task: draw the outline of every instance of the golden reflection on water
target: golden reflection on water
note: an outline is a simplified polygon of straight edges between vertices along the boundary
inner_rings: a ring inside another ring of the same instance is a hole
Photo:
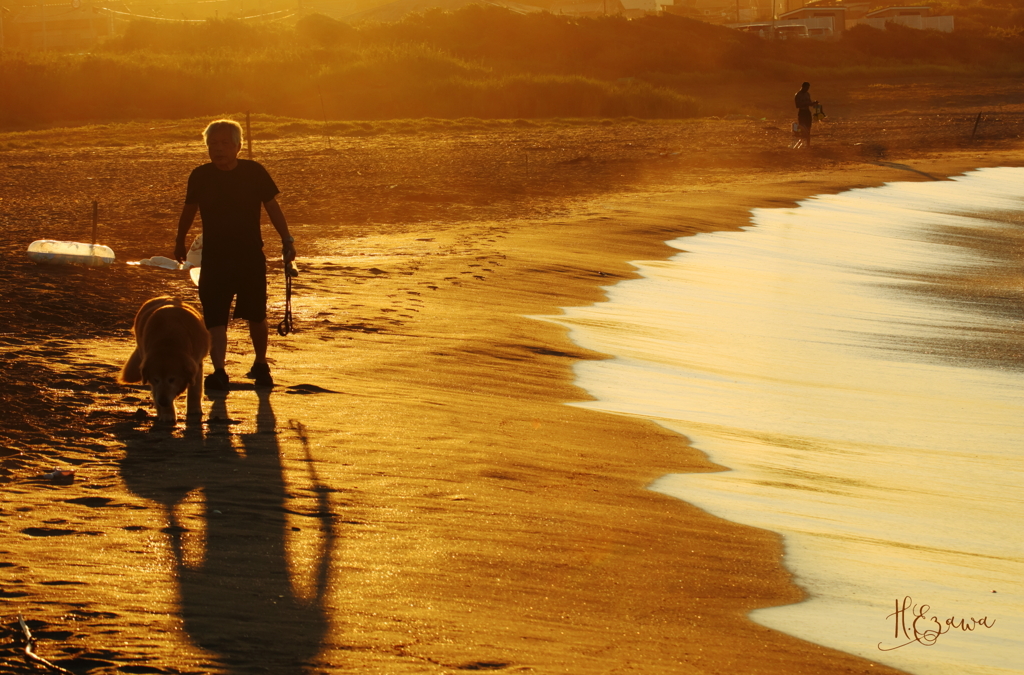
[[[672,243],[687,252],[668,261],[637,264],[645,278],[611,287],[608,302],[558,316],[582,346],[615,355],[616,359],[578,364],[579,383],[599,400],[581,405],[654,419],[683,434],[730,472],[666,476],[652,486],[729,519],[783,533],[788,567],[812,598],[795,606],[754,612],[756,621],[813,641],[922,674],[1020,672],[1024,643],[1024,504],[1019,491],[1024,482],[1024,364],[1019,347],[1023,300],[1019,284],[1024,234],[1024,169],[977,171],[949,182],[896,184],[809,199],[796,208],[755,210],[753,230],[693,236]],[[894,603],[909,595],[945,618],[969,616],[997,618],[995,625],[941,635],[930,647],[917,643],[882,652],[892,639]]]

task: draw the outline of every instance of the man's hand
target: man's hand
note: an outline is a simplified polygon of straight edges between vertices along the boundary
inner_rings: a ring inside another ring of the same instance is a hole
[[[174,254],[175,260],[180,263],[185,262],[188,253],[188,249],[183,241],[176,241]]]
[[[287,241],[282,243],[282,257],[285,262],[289,262],[293,261],[296,257],[296,252],[294,242],[290,241]]]

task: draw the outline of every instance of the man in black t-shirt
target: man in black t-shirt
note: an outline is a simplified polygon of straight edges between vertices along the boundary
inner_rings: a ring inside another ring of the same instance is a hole
[[[179,220],[174,256],[180,263],[187,257],[186,236],[198,211],[201,216],[203,232],[203,257],[199,282],[199,293],[206,325],[211,335],[211,359],[215,371],[205,381],[207,390],[227,390],[230,382],[225,369],[227,345],[227,327],[231,305],[235,301],[234,318],[246,319],[255,355],[253,365],[247,376],[254,379],[257,386],[273,386],[273,381],[266,358],[268,342],[266,261],[261,233],[261,215],[264,208],[282,241],[284,261],[295,259],[294,241],[276,198],[279,190],[265,168],[256,162],[238,158],[242,137],[241,125],[231,120],[216,120],[203,131],[211,161],[193,170],[189,178],[184,208]]]

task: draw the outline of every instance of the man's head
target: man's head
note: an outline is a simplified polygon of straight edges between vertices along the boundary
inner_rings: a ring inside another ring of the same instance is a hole
[[[810,86],[811,86],[809,82],[803,82],[801,89],[802,91],[806,91],[809,90]]]
[[[237,166],[237,155],[241,148],[242,134],[242,127],[234,120],[220,119],[209,124],[203,133],[208,149],[211,161],[221,170],[231,170]]]

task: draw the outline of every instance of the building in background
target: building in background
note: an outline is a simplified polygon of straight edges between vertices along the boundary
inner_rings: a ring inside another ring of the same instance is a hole
[[[808,0],[675,0],[675,5],[665,5],[664,11],[693,18],[710,23],[731,25],[770,21],[781,14],[799,9],[807,4]]]
[[[624,15],[628,18],[638,18],[643,16],[657,14],[661,8],[658,0],[620,0],[624,10]]]
[[[798,26],[806,27],[806,36],[814,38],[838,37],[855,25],[865,25],[884,30],[888,24],[895,23],[916,29],[952,32],[954,27],[954,16],[931,16],[930,6],[893,6],[871,9],[872,3],[865,0],[855,0],[851,2],[838,2],[805,4],[800,0],[791,0],[801,6],[773,15],[769,12],[766,18],[758,18],[755,22],[744,19],[728,25],[739,30],[756,33],[765,37],[785,37],[785,31],[789,30],[792,36],[803,36],[803,31]],[[676,0],[683,2],[713,2],[716,0]],[[783,0],[776,0],[776,6],[780,6]]]
[[[747,22],[757,20],[762,12],[759,8],[759,0],[675,0],[674,4],[668,5],[664,8],[666,12],[695,19],[709,23],[724,24],[734,22]]]
[[[894,23],[921,30],[934,30],[944,32],[952,32],[954,28],[954,16],[931,16],[931,8],[927,6],[895,6],[877,9],[873,11],[866,12],[863,17],[856,19],[856,23],[867,25],[884,30],[887,24]]]
[[[839,6],[830,7],[814,6],[805,6],[800,8],[783,13],[778,16],[778,22],[788,24],[798,24],[806,26],[810,36],[819,37],[837,37],[841,35],[846,26],[846,18],[847,8]]]

